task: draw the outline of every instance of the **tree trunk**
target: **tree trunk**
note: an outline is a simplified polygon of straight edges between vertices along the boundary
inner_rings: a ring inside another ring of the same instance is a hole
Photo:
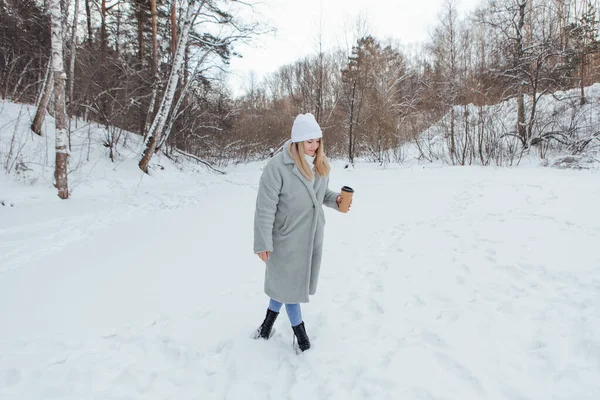
[[[160,142],[156,146],[156,151],[158,151],[166,142],[172,129],[174,122],[178,118],[180,109],[182,104],[185,99],[185,95],[193,82],[193,80],[188,80],[183,86],[180,90],[180,94],[174,106],[170,115],[169,121]],[[210,52],[206,52],[202,57],[196,66],[200,66],[208,56]],[[197,71],[197,67],[193,72],[195,74]]]
[[[478,150],[482,166],[486,165],[486,162],[484,161],[483,148],[484,127],[483,112],[483,106],[479,106],[478,108],[479,124],[479,135]]]
[[[115,52],[116,54],[120,54],[120,49],[119,42],[120,44],[121,23],[121,12],[120,7],[121,3],[119,2],[117,3],[116,4],[117,8],[116,15],[116,22],[115,43]]]
[[[45,91],[46,88],[50,78],[49,77],[52,72],[52,65],[51,58],[49,58],[47,62],[45,76],[44,74],[44,79],[42,82],[42,86],[40,91],[36,99],[35,106],[38,107],[41,102],[44,95]]]
[[[456,154],[455,133],[455,113],[454,108],[455,107],[451,106],[450,117],[450,151],[451,161],[453,165],[455,164]]]
[[[526,146],[527,140],[527,131],[525,121],[525,112],[524,99],[524,95],[521,88],[519,86],[519,93],[517,97],[517,107],[518,117],[517,126],[518,134],[524,146]]]
[[[143,141],[145,142],[148,138],[150,127],[150,123],[153,119],[154,114],[154,110],[156,106],[157,90],[157,85],[153,83],[153,88],[151,100],[149,105],[148,110],[143,128]]]
[[[189,79],[189,72],[190,52],[190,46],[186,45],[185,55],[184,60],[184,84],[188,84],[187,83]]]
[[[143,34],[144,30],[144,26],[143,9],[141,3],[137,2],[137,10],[136,14],[137,18],[137,29],[138,48],[139,70],[141,73],[144,69],[144,38]],[[139,125],[139,132],[143,137],[144,142],[146,139],[148,121],[150,117],[149,117],[147,113],[145,118],[140,118]]]
[[[37,135],[42,136],[42,125],[47,111],[47,107],[52,94],[54,88],[53,83],[52,60],[49,60],[48,70],[45,78],[42,95],[33,121],[31,127],[32,131],[36,133]]]
[[[172,5],[171,12],[171,54],[173,59],[174,59],[177,46],[177,22],[176,3],[174,0]]]
[[[143,70],[144,50],[144,39],[143,34],[144,26],[143,9],[141,3],[138,3],[137,7],[138,27],[138,55],[140,63],[140,70]]]
[[[470,135],[469,132],[469,126],[468,115],[469,117],[467,106],[463,104],[463,112],[465,128],[465,132],[464,141],[461,158],[461,165],[465,166],[466,162],[466,159],[469,147],[468,148]],[[471,164],[471,162],[468,163]]]
[[[349,135],[349,139],[348,156],[350,164],[353,164],[353,137],[354,131],[353,133],[354,123],[354,108],[356,88],[357,84],[356,79],[353,84],[352,94],[350,106],[350,116]]]
[[[180,33],[175,57],[171,71],[160,106],[148,134],[148,142],[142,158],[139,164],[140,169],[147,173],[149,164],[157,144],[159,141],[168,116],[171,110],[174,96],[178,85],[179,75],[183,66],[183,60],[191,28],[194,21],[204,4],[202,0],[198,6],[196,1],[193,0],[188,3],[188,7],[184,21],[183,28]]]
[[[69,95],[68,99],[69,105],[69,116],[73,116],[73,97],[75,77],[76,53],[77,46],[76,45],[76,36],[78,25],[79,0],[75,0],[75,8],[74,13],[72,33],[70,46],[71,50],[71,57],[69,71]]]
[[[584,50],[582,50],[581,59],[581,63],[580,67],[581,71],[580,88],[580,105],[584,105],[586,102],[584,88],[585,67],[585,62],[586,54]]]
[[[100,31],[101,49],[102,53],[106,52],[108,36],[107,38],[106,20],[107,10],[106,4],[106,0],[101,0],[101,27]]]
[[[153,51],[153,65],[152,63],[154,79],[156,79],[158,72],[158,51],[157,28],[157,7],[156,0],[151,0],[152,29]]]
[[[157,28],[157,11],[156,0],[151,0],[152,30],[152,41],[153,45],[152,62],[152,95],[147,114],[143,137],[144,141],[147,139],[147,135],[150,127],[150,123],[153,119],[155,114],[156,100],[158,93],[159,80],[158,71],[158,51]]]
[[[91,20],[91,13],[90,0],[85,0],[86,15],[87,19],[88,40],[88,44],[92,44],[93,38],[92,40],[93,34]]]
[[[523,83],[523,77],[521,72],[518,77],[517,86],[517,94],[518,129],[518,133],[524,147],[527,145],[527,131],[525,121],[525,113]],[[523,31],[525,23],[525,13],[527,2],[527,0],[523,0],[519,5],[519,18],[517,34],[517,51],[515,65],[520,65],[524,60]]]
[[[531,85],[532,89],[531,100],[531,108],[528,125],[527,126],[527,141],[529,142],[533,136],[533,130],[536,114],[538,98],[537,94],[538,90],[538,83],[539,73],[541,66],[541,59],[536,67],[536,72],[532,80]]]
[[[58,190],[58,195],[61,199],[65,199],[69,198],[67,172],[68,156],[66,122],[67,120],[65,102],[65,77],[63,65],[63,36],[61,24],[61,12],[59,0],[50,0],[51,23],[52,29],[51,41],[52,45],[52,60],[54,79],[55,109],[56,113],[55,118],[56,141],[55,148],[56,152],[55,173],[56,186]]]
[[[324,55],[321,48],[321,42],[320,45],[319,59],[318,74],[317,93],[316,116],[316,121],[320,124],[322,124],[322,119],[323,97],[323,83],[324,79],[323,68],[323,61]]]

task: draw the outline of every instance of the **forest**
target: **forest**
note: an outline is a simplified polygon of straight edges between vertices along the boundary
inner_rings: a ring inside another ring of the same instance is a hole
[[[377,163],[402,162],[402,144],[415,141],[424,160],[434,158],[422,134],[435,124],[442,124],[445,160],[454,165],[493,164],[510,155],[533,150],[543,158],[545,150],[557,145],[572,154],[584,152],[589,144],[600,140],[595,128],[583,124],[581,116],[540,115],[538,100],[544,95],[577,88],[578,96],[556,99],[597,114],[597,104],[589,104],[585,89],[599,80],[598,0],[487,0],[467,15],[458,15],[455,0],[446,0],[429,41],[417,50],[408,51],[401,41],[374,37],[358,19],[351,48],[329,48],[301,58],[259,81],[250,75],[243,94],[235,96],[226,83],[229,61],[238,55],[236,45],[269,32],[269,27],[245,17],[257,6],[248,2],[215,0],[0,0],[0,96],[13,102],[35,104],[38,110],[31,129],[42,136],[41,122],[46,114],[61,115],[64,136],[57,133],[57,161],[68,154],[70,122],[74,117],[106,126],[105,145],[112,160],[116,157],[124,130],[142,136],[146,145],[138,166],[146,172],[153,154],[180,152],[216,166],[262,159],[274,154],[288,137],[292,120],[299,113],[313,113],[324,131],[328,156],[346,159],[350,165],[358,158]],[[514,105],[513,122],[499,125],[489,106],[506,102]]]

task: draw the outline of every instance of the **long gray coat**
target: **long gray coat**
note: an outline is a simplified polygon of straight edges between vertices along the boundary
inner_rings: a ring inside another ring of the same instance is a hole
[[[266,264],[264,291],[271,298],[282,303],[308,303],[310,295],[315,294],[319,276],[323,245],[325,217],[322,205],[338,210],[336,199],[339,194],[328,189],[329,177],[321,177],[314,174],[314,182],[309,181],[305,178],[289,154],[288,148],[291,141],[288,141],[281,152],[272,158],[265,167],[260,180],[256,204],[254,224],[254,253],[270,251],[271,255]]]

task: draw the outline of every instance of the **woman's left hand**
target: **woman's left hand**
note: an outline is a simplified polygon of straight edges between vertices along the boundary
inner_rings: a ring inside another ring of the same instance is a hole
[[[338,195],[336,199],[336,202],[339,209],[341,202],[341,195]],[[350,210],[352,203],[352,199],[351,199],[349,204],[348,211]]]

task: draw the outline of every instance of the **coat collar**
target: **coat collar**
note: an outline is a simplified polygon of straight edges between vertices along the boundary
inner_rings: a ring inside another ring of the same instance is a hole
[[[293,172],[300,180],[303,183],[307,190],[315,207],[317,207],[318,203],[316,197],[315,188],[312,182],[306,179],[306,178],[302,173],[289,153],[289,147],[291,143],[291,139],[284,144],[283,153],[283,162],[287,164],[293,164]],[[315,181],[320,178],[315,172],[314,177]]]

